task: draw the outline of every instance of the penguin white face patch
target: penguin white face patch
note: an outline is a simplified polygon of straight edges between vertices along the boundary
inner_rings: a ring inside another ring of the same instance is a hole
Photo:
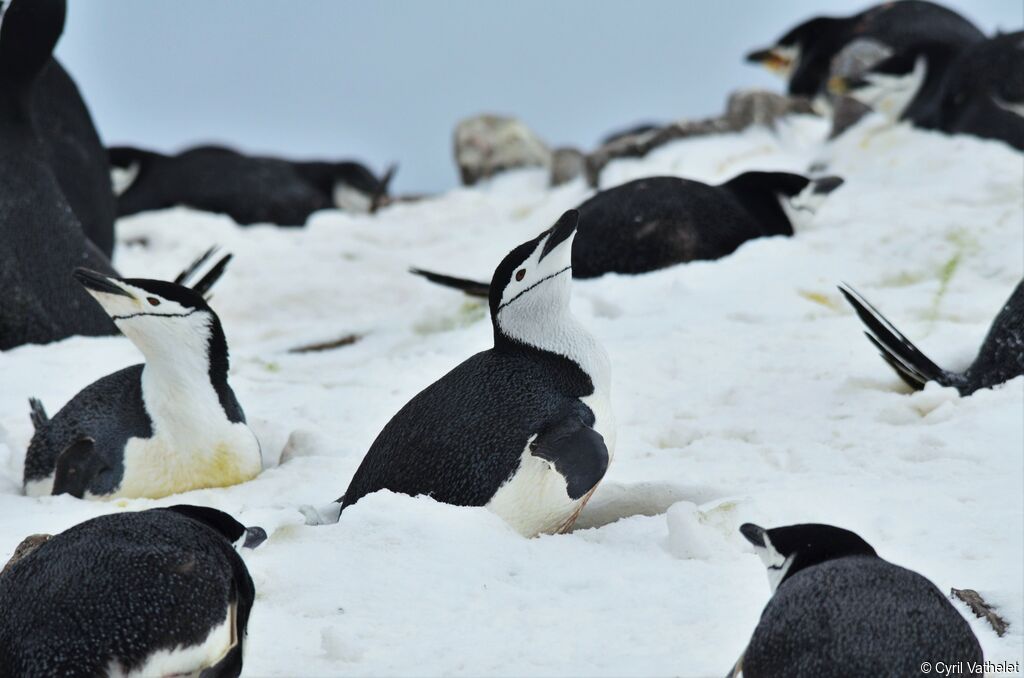
[[[767,568],[767,572],[770,589],[774,595],[779,585],[789,571],[794,559],[794,555],[786,556],[778,552],[772,544],[766,532],[763,535],[764,546],[760,546],[754,545],[754,550]]]
[[[498,309],[498,322],[503,325],[521,312],[540,303],[556,308],[564,308],[568,306],[570,290],[572,244],[575,234],[571,234],[544,255],[544,249],[551,236],[542,239],[528,258],[518,266],[504,289]]]
[[[333,201],[336,207],[340,210],[354,213],[363,214],[369,213],[373,205],[372,197],[344,182],[337,182],[334,187],[333,192]]]

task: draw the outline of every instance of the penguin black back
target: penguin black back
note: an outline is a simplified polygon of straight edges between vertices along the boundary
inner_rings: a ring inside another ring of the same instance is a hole
[[[840,290],[867,327],[865,334],[889,365],[895,370],[902,380],[916,390],[920,390],[930,381],[956,388],[964,397],[980,389],[990,388],[1024,374],[1024,281],[1022,279],[997,315],[975,359],[969,367],[961,373],[944,370],[925,355],[874,307],[849,286],[840,286]]]
[[[0,252],[0,351],[26,343],[45,343],[75,334],[98,335],[115,333],[114,325],[70,276],[75,266],[85,266],[113,274],[109,261],[86,237],[65,196],[32,120],[33,87],[50,60],[51,52],[63,28],[65,5],[61,0],[17,0],[6,9],[0,31],[0,166],[0,240],[4,245]]]
[[[197,673],[205,669],[215,676],[237,676],[241,671],[246,629],[256,590],[243,562],[229,540],[241,525],[225,514],[197,506],[110,514],[81,523],[52,538],[18,561],[0,579],[0,609],[4,609],[4,623],[0,625],[0,676],[56,675],[92,676],[115,672],[141,671],[160,675]]]
[[[56,59],[51,59],[42,70],[32,98],[32,115],[37,133],[42,141],[60,187],[87,237],[106,257],[111,258],[114,246],[114,224],[117,208],[116,199],[111,188],[108,158],[89,111],[73,79]]]
[[[968,623],[935,585],[919,574],[880,559],[872,547],[855,533],[828,525],[808,524],[768,529],[745,523],[740,529],[766,565],[774,594],[767,604],[740,662],[743,676],[750,678],[818,678],[824,676],[899,676],[920,675],[922,663],[982,662],[982,649]]]
[[[940,114],[940,125],[943,130],[952,133],[963,133],[985,138],[1002,140],[1019,150],[1024,150],[1024,31],[1016,31],[968,46],[954,60],[944,78]]]

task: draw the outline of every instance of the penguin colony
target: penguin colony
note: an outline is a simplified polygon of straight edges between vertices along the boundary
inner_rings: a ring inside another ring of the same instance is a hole
[[[26,453],[23,482],[26,495],[69,495],[77,499],[150,498],[247,482],[263,470],[262,450],[228,381],[228,339],[208,296],[230,259],[205,254],[173,281],[121,277],[111,264],[115,217],[180,205],[228,215],[239,224],[302,225],[315,210],[335,208],[369,213],[387,205],[391,169],[379,178],[360,163],[253,158],[224,147],[197,147],[173,156],[130,147],[104,149],[76,85],[52,54],[66,20],[64,0],[14,0],[0,6],[0,329],[0,351],[80,335],[124,334],[146,359],[85,386],[51,417],[34,397],[29,408],[35,431]],[[498,262],[487,284],[418,270],[429,279],[488,298],[494,346],[469,357],[410,399],[382,428],[340,498],[324,513],[307,510],[311,523],[344,520],[345,510],[373,492],[388,490],[460,506],[485,506],[526,537],[570,530],[613,461],[617,431],[610,398],[611,361],[599,341],[568,309],[574,278],[643,273],[688,262],[724,258],[753,237],[798,236],[822,201],[844,182],[839,177],[753,171],[716,186],[670,176],[643,178],[598,192]],[[27,537],[0,575],[0,676],[241,675],[256,591],[242,555],[267,539],[267,534],[211,507],[180,505],[96,517],[57,534]],[[766,566],[772,596],[729,676],[917,675],[923,659],[973,667],[984,661],[980,644],[965,619],[926,577],[883,560],[861,536],[837,526],[802,524],[767,529],[747,523],[738,529]],[[1024,32],[987,37],[960,15],[933,3],[902,0],[843,18],[819,17],[799,25],[747,58],[785,75],[791,93],[823,100],[847,95],[889,116],[921,127],[993,138],[1024,149]],[[974,362],[961,373],[939,368],[850,286],[840,287],[885,361],[915,390],[933,381],[969,396],[1024,374],[1024,281],[999,312]],[[836,56],[865,39],[883,45],[886,54],[854,75],[833,73]]]

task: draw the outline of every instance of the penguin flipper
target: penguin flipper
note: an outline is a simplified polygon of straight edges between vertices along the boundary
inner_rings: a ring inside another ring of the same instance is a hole
[[[35,430],[38,431],[45,427],[49,422],[49,418],[42,402],[36,398],[29,398],[30,410],[30,419]]]
[[[218,248],[217,246],[212,246],[201,255],[187,267],[180,272],[173,281],[176,284],[183,285],[187,284],[187,280],[192,277],[199,268],[215,254]]]
[[[83,437],[73,442],[64,449],[58,456],[56,461],[52,495],[66,494],[82,499],[97,474],[107,468],[105,461],[96,453],[94,438]]]
[[[935,381],[943,385],[951,385],[952,380],[947,372],[934,363],[888,321],[881,313],[849,286],[840,285],[839,289],[868,329],[865,334],[886,361],[897,373],[903,381],[916,390],[921,390],[928,381]]]
[[[531,454],[554,464],[556,470],[566,479],[568,496],[574,500],[580,499],[593,489],[605,475],[609,462],[609,453],[603,437],[596,431],[574,415],[557,422],[541,433],[530,444]]]
[[[480,282],[462,278],[455,277],[411,267],[410,272],[416,275],[423,277],[436,284],[460,290],[469,296],[484,297],[488,297],[489,293],[489,283]]]

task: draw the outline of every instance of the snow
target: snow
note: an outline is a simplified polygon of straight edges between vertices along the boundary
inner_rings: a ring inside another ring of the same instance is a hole
[[[415,393],[491,341],[486,306],[407,274],[410,265],[486,279],[506,251],[541,231],[590,194],[581,181],[547,190],[543,171],[524,171],[367,217],[323,211],[305,229],[237,228],[226,218],[178,208],[121,220],[117,267],[128,276],[169,277],[213,242],[236,255],[213,297],[232,350],[231,382],[262,442],[268,468],[251,483],[154,500],[87,502],[63,496],[28,499],[20,494],[21,468],[31,432],[26,398],[38,395],[53,413],[85,384],[142,358],[125,338],[76,338],[46,346],[26,346],[0,355],[0,562],[30,533],[56,532],[99,514],[186,502],[214,506],[267,529],[270,539],[246,558],[258,591],[248,635],[246,675],[724,675],[742,650],[769,595],[764,568],[736,529],[747,520],[768,527],[800,522],[827,522],[855,530],[889,560],[923,573],[941,588],[975,588],[1011,625],[1002,639],[960,604],[991,660],[1021,660],[1024,652],[1024,377],[965,398],[934,385],[912,394],[876,354],[834,285],[851,283],[940,365],[956,369],[969,364],[996,313],[1024,272],[1024,160],[1003,144],[882,125],[876,116],[830,145],[825,121],[797,117],[778,128],[675,142],[640,160],[621,160],[606,168],[603,186],[665,172],[716,183],[747,169],[805,170],[814,163],[848,180],[797,237],[755,240],[723,260],[684,265],[651,274],[574,282],[573,309],[605,345],[613,364],[613,399],[619,430],[615,460],[572,534],[523,539],[491,513],[387,493],[365,497],[334,526],[305,527],[297,506],[326,503],[340,495],[382,425]],[[289,348],[359,334],[356,344],[321,353],[289,354]]]

